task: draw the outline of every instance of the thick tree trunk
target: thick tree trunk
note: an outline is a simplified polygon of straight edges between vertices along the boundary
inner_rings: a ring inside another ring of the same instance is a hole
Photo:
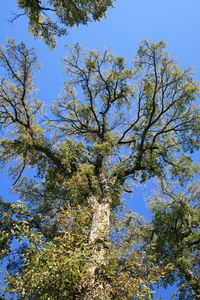
[[[93,250],[93,254],[91,258],[92,265],[88,272],[88,277],[90,281],[85,293],[81,299],[86,300],[94,300],[92,299],[104,300],[106,292],[110,288],[107,282],[101,278],[100,270],[102,266],[106,265],[108,263],[106,259],[106,253],[108,246],[109,231],[110,221],[110,198],[106,197],[99,203],[95,197],[96,196],[91,196],[89,200],[90,205],[93,212],[93,216],[89,241]]]
[[[91,207],[92,205],[93,215],[92,224],[91,228],[90,237],[90,243],[95,243],[99,241],[105,242],[108,238],[109,234],[110,218],[110,203],[109,199],[104,199],[99,204],[96,199],[93,195],[90,199]]]

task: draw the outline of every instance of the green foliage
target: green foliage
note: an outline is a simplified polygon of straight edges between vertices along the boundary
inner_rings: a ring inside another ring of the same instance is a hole
[[[56,36],[61,36],[67,33],[67,29],[71,27],[77,26],[81,24],[86,24],[92,20],[98,21],[105,16],[105,13],[108,8],[113,6],[113,0],[77,0],[73,1],[69,0],[46,0],[42,2],[42,4],[40,0],[17,0],[18,7],[24,12],[22,14],[27,16],[29,20],[29,29],[31,33],[35,36],[44,40],[46,44],[52,47],[56,47]],[[19,12],[14,19],[15,19],[21,15]]]
[[[87,270],[92,267],[92,254],[94,250],[92,246],[88,243],[89,237],[91,219],[92,215],[90,211],[82,206],[77,206],[76,209],[69,206],[63,208],[61,212],[52,222],[57,223],[57,236],[49,241],[45,242],[44,237],[40,234],[24,225],[23,230],[21,226],[21,234],[28,239],[30,245],[24,253],[24,266],[19,274],[7,276],[8,290],[15,294],[20,294],[19,299],[36,299],[72,299],[82,297],[87,291],[87,287],[90,280]],[[96,275],[105,287],[105,299],[127,299],[132,298],[132,295],[141,299],[145,299],[151,297],[152,291],[149,285],[156,282],[164,276],[165,272],[152,264],[134,245],[141,241],[142,237],[142,226],[137,225],[144,222],[138,216],[121,210],[117,214],[112,216],[112,221],[111,234],[106,254],[107,264],[100,267]],[[105,282],[109,281],[109,286],[106,287]]]
[[[0,161],[3,167],[7,165],[10,173],[14,178],[14,191],[23,202],[13,205],[1,201],[1,256],[10,255],[8,283],[8,290],[18,295],[18,299],[83,299],[151,299],[153,293],[152,284],[164,284],[172,282],[176,276],[184,282],[181,286],[182,291],[190,289],[196,296],[198,287],[196,278],[197,244],[199,240],[197,209],[195,202],[199,196],[194,184],[187,197],[179,191],[176,196],[171,191],[165,203],[158,197],[152,205],[153,217],[152,225],[147,224],[133,214],[119,210],[124,192],[129,192],[134,181],[144,182],[150,178],[156,177],[165,182],[168,178],[175,179],[183,186],[185,182],[193,178],[200,168],[193,162],[189,154],[199,149],[199,137],[200,121],[196,98],[199,94],[199,85],[192,79],[191,70],[181,70],[164,49],[165,43],[142,42],[132,67],[127,67],[125,59],[121,57],[116,57],[107,50],[102,53],[95,50],[84,52],[77,43],[63,62],[66,78],[62,94],[52,105],[53,119],[41,122],[41,103],[34,98],[33,71],[38,68],[38,62],[33,50],[27,50],[24,44],[16,45],[13,40],[9,40],[8,47],[0,49],[0,61],[5,74],[0,84],[0,125],[4,136],[0,141]],[[16,239],[21,246],[12,251],[11,245]],[[25,176],[28,168],[33,170],[31,179]]]
[[[11,217],[12,216],[11,211],[11,206],[10,204],[3,201],[1,197],[0,199],[0,234],[1,232],[0,239],[0,257],[2,258],[8,254],[10,247],[11,242],[12,240],[12,236],[11,231],[13,223]]]
[[[45,236],[30,228],[21,232],[22,236],[27,238],[30,245],[24,254],[24,260],[25,266],[21,275],[8,277],[8,283],[13,289],[14,293],[20,293],[20,299],[24,299],[23,295],[30,296],[30,300],[33,297],[37,297],[40,299],[47,299],[48,296],[52,299],[56,299],[60,297],[65,300],[66,298],[73,299],[73,295],[78,291],[78,284],[86,269],[85,262],[89,253],[86,242],[87,240],[89,231],[88,226],[90,215],[88,211],[83,207],[75,210],[69,207],[65,207],[59,215],[52,221],[53,223],[50,228],[56,228],[56,237],[49,242],[45,242]]]
[[[162,265],[172,265],[172,272],[170,272],[166,278],[166,284],[176,279],[176,275],[181,280],[179,284],[179,299],[199,299],[200,294],[199,275],[199,256],[200,234],[199,230],[200,220],[200,208],[199,204],[200,194],[199,186],[196,182],[190,185],[187,190],[182,191],[176,191],[177,187],[165,183],[162,184],[162,197],[157,196],[151,204],[151,209],[153,214],[152,223],[153,229],[150,242],[148,248],[150,253],[152,253],[157,262]]]

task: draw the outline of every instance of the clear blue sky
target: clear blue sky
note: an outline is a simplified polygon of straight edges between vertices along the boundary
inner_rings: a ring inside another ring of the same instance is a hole
[[[116,0],[115,4],[115,8],[109,10],[107,14],[107,18],[98,23],[91,23],[86,26],[70,29],[68,35],[58,39],[57,48],[51,52],[48,48],[42,41],[36,40],[28,33],[26,16],[16,20],[14,24],[10,24],[8,20],[16,10],[16,0],[1,0],[0,37],[0,44],[6,44],[6,38],[11,37],[15,38],[17,42],[23,41],[30,47],[35,47],[41,63],[44,66],[37,76],[38,97],[43,101],[50,104],[60,92],[63,81],[62,72],[60,66],[60,60],[66,54],[65,45],[71,45],[78,42],[86,48],[99,49],[109,48],[115,55],[125,56],[128,61],[132,61],[138,45],[141,39],[150,39],[154,41],[164,40],[167,44],[171,56],[175,58],[181,67],[193,66],[196,80],[200,80],[200,0]],[[128,203],[130,208],[142,214],[147,214],[143,199],[141,195],[141,190],[136,187],[135,197],[134,201]],[[0,176],[1,182],[1,188],[0,195],[7,199],[12,199],[9,189],[10,181],[5,180],[5,174]],[[164,300],[169,299],[169,293],[161,291],[157,296],[162,296]]]

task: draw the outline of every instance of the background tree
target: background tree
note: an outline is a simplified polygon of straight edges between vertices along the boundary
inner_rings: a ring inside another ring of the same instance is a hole
[[[86,24],[92,20],[98,21],[104,16],[107,9],[112,6],[113,0],[90,0],[86,1],[82,0],[43,0],[45,1],[37,0],[17,0],[18,7],[24,12],[20,13],[17,13],[12,21],[20,16],[25,15],[29,18],[29,29],[32,34],[37,37],[41,37],[44,39],[45,43],[52,47],[55,47],[56,41],[56,36],[61,36],[67,33],[67,28],[73,27],[80,24]]]
[[[17,45],[11,39],[6,50],[2,48],[0,54],[1,64],[6,72],[1,84],[0,95],[1,108],[0,113],[0,122],[3,132],[8,127],[5,138],[1,139],[1,160],[3,164],[15,161],[10,170],[15,177],[16,192],[30,205],[24,212],[26,219],[14,227],[29,237],[29,229],[33,228],[35,233],[42,234],[42,247],[51,253],[55,243],[59,244],[58,251],[62,245],[62,235],[52,220],[59,218],[59,214],[68,204],[74,210],[80,205],[90,212],[89,225],[86,236],[87,246],[90,250],[90,266],[86,268],[88,280],[80,299],[111,299],[116,291],[109,279],[109,256],[112,252],[111,215],[120,204],[123,193],[127,190],[126,186],[133,181],[143,182],[152,177],[166,178],[171,176],[183,181],[191,178],[195,170],[190,156],[183,153],[187,151],[191,152],[199,148],[199,111],[195,101],[200,89],[193,79],[190,70],[181,70],[164,49],[165,43],[142,42],[139,48],[132,68],[128,68],[123,57],[115,57],[107,50],[102,53],[97,51],[89,51],[83,54],[79,45],[75,45],[70,57],[63,60],[67,78],[62,94],[52,107],[53,116],[42,122],[40,114],[42,103],[33,97],[34,89],[32,72],[39,67],[33,50],[27,50],[24,44]],[[135,275],[128,261],[131,256],[127,253],[123,269],[116,270],[121,264],[111,264],[112,274],[131,274],[133,279]],[[39,181],[22,178],[22,172],[28,167],[34,167]],[[27,275],[34,273],[28,267],[35,269],[35,256],[29,256],[30,248],[25,256]],[[37,245],[38,241],[28,239],[31,244]],[[26,278],[27,282],[32,279],[31,275]],[[107,270],[102,276],[102,268]],[[58,236],[61,240],[56,242]],[[154,280],[150,278],[149,284]]]
[[[200,236],[199,227],[200,221],[199,206],[200,192],[198,183],[193,183],[186,189],[182,190],[174,184],[174,185],[164,182],[162,185],[162,196],[157,195],[151,204],[151,209],[153,213],[153,220],[152,218],[153,229],[148,247],[148,252],[152,254],[159,264],[163,265],[167,265],[171,264],[172,268],[172,272],[169,272],[165,282],[174,282],[178,277],[179,285],[179,299],[200,299],[199,268],[199,254]]]

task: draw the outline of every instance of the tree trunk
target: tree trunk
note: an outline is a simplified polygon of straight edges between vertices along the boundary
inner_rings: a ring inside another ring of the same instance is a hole
[[[106,197],[99,203],[95,197],[96,196],[91,196],[89,200],[90,205],[93,212],[93,216],[90,235],[89,239],[89,243],[91,244],[93,250],[93,254],[91,258],[92,265],[88,272],[88,277],[90,281],[86,289],[86,291],[81,299],[86,300],[94,300],[92,299],[104,300],[106,296],[105,295],[109,288],[109,284],[102,278],[100,270],[102,266],[106,265],[108,263],[106,259],[106,253],[108,246],[109,231],[110,221],[110,198]]]
[[[90,199],[90,201],[93,213],[92,225],[91,227],[90,238],[89,242],[92,244],[95,243],[99,241],[106,242],[109,236],[110,216],[110,203],[109,199],[104,199],[99,204],[96,199],[93,195]]]

